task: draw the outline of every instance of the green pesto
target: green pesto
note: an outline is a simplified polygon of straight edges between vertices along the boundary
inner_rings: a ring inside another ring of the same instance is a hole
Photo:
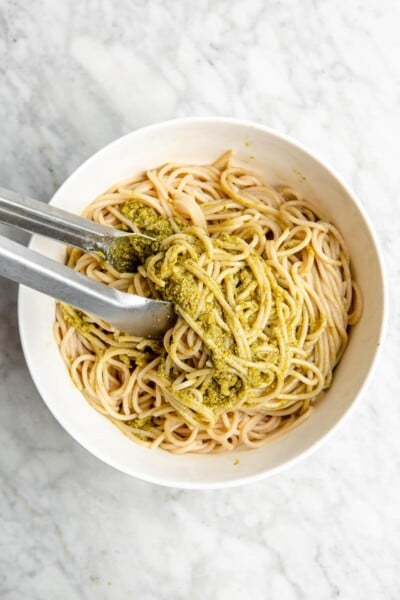
[[[120,354],[119,356],[120,360],[123,364],[129,368],[131,364],[131,361],[129,356],[125,354]]]
[[[112,261],[120,271],[133,271],[156,253],[161,253],[161,259],[147,269],[147,274],[163,300],[171,302],[177,309],[181,309],[193,319],[209,352],[210,358],[205,366],[211,369],[211,373],[204,381],[200,389],[204,404],[217,415],[236,406],[254,389],[267,387],[273,384],[275,375],[271,369],[247,368],[243,374],[232,373],[231,363],[238,360],[236,341],[232,329],[226,330],[219,324],[226,321],[226,317],[219,303],[212,293],[206,293],[206,298],[202,298],[198,279],[186,267],[189,256],[176,245],[167,244],[165,248],[159,243],[174,233],[177,229],[185,232],[190,241],[192,254],[190,259],[196,263],[207,250],[200,237],[187,221],[177,218],[172,219],[160,215],[153,209],[139,202],[127,201],[120,209],[122,214],[137,227],[140,232],[151,237],[154,241],[131,236],[117,240],[113,252]],[[243,296],[236,308],[236,315],[245,330],[250,330],[258,308],[263,299],[260,294],[254,275],[248,266],[243,266],[229,282],[235,289],[235,294]],[[278,366],[281,361],[280,347],[277,336],[278,314],[277,307],[285,302],[286,293],[277,283],[272,290],[272,303],[268,341],[255,342],[250,346],[251,361]],[[162,347],[131,358],[121,353],[120,360],[128,366],[135,364],[141,367],[147,365],[157,354],[162,356],[158,369],[159,375],[168,380],[168,386],[171,391],[173,382],[180,373],[179,369],[171,367],[168,376],[165,367],[166,352]],[[223,233],[211,243],[230,252],[241,248],[241,239],[234,235]],[[90,331],[92,326],[85,323],[81,311],[64,312],[65,319],[83,333]],[[172,392],[176,398],[189,407],[196,401],[193,392],[189,389]],[[137,419],[125,423],[133,428],[143,431],[143,436],[153,423],[152,419]],[[289,346],[296,344],[296,333],[299,323],[289,322],[288,326]],[[271,268],[260,261],[259,268]],[[220,290],[225,294],[224,283]],[[203,308],[199,313],[200,302]]]
[[[147,433],[154,425],[154,418],[149,416],[150,417],[144,417],[142,418],[138,417],[132,420],[126,421],[125,424],[132,428],[141,431],[134,433],[136,437],[144,441],[146,441],[149,439]]]
[[[247,392],[249,381],[244,381],[234,374],[221,371],[216,365],[213,370],[213,374],[202,391],[205,405],[211,408],[218,413],[221,410],[227,410],[234,407],[237,402],[242,399]]]
[[[248,368],[244,376],[233,373],[229,363],[237,359],[237,347],[233,332],[225,330],[219,323],[225,321],[225,316],[216,298],[209,294],[202,310],[198,313],[198,308],[201,301],[198,280],[185,267],[188,257],[184,254],[167,254],[166,248],[164,259],[157,263],[154,275],[147,273],[163,299],[171,302],[190,316],[201,331],[201,336],[210,353],[211,374],[203,383],[201,390],[204,404],[218,414],[232,408],[246,396],[251,389],[270,386],[275,378],[270,370],[264,372],[254,368]],[[279,345],[272,328],[269,344],[273,349],[263,350],[261,345],[254,344],[251,348],[252,361],[276,364],[280,361]],[[237,291],[246,290],[254,281],[254,277],[249,269],[245,266],[236,277]],[[235,235],[222,234],[217,240],[213,240],[214,246],[231,245],[238,247],[239,240]],[[200,240],[188,229],[186,233],[190,236],[196,262],[205,250]],[[190,406],[193,396],[189,388],[181,391],[174,391],[174,395],[184,404]],[[285,295],[280,287],[276,286],[273,292],[275,304],[284,301]],[[252,293],[251,301],[256,309],[262,300],[257,293]],[[248,299],[237,304],[237,314],[240,319],[240,309],[248,303]],[[169,378],[171,386],[178,373],[172,369]],[[165,377],[165,366],[161,362],[158,372]],[[248,322],[245,329],[251,326]],[[161,286],[159,280],[163,281]]]
[[[62,307],[63,316],[65,320],[68,324],[84,334],[90,333],[93,329],[93,325],[86,323],[84,319],[85,313],[79,310],[63,304]]]
[[[116,238],[111,241],[108,254],[109,261],[120,273],[129,272],[135,272],[140,264],[143,264],[148,256],[157,253],[159,246],[159,242],[129,234],[124,237]]]
[[[200,299],[199,292],[199,287],[196,278],[191,274],[186,272],[182,266],[176,265],[172,271],[170,277],[165,282],[165,286],[159,290],[164,300],[172,302],[175,305],[180,307],[191,315],[193,315]]]
[[[147,431],[153,427],[154,425],[154,420],[152,417],[148,416],[149,417],[142,417],[144,418],[138,417],[137,418],[127,421],[126,420],[126,424],[133,428],[138,429],[145,431]]]
[[[132,359],[135,365],[140,367],[144,367],[152,361],[158,353],[162,352],[162,347],[155,347],[153,354],[152,352],[140,353]]]
[[[158,214],[154,209],[136,201],[126,201],[121,208],[121,214],[134,223],[141,233],[152,238],[152,240],[133,235],[127,235],[126,237],[116,238],[112,242],[109,254],[110,262],[121,272],[132,272],[136,271],[139,265],[144,263],[147,258],[155,254],[159,251],[160,241],[168,237],[174,233],[174,229],[170,218]],[[174,218],[175,224],[181,229],[185,228],[188,224],[182,219]]]
[[[163,282],[165,286],[161,286],[154,282],[163,299],[169,301],[189,314],[195,320],[204,334],[204,339],[212,342],[205,345],[209,347],[213,365],[212,374],[202,389],[204,405],[225,410],[239,400],[245,391],[243,381],[233,374],[227,373],[227,360],[235,355],[234,349],[235,345],[233,337],[220,326],[216,317],[217,312],[223,320],[223,316],[220,306],[213,296],[208,297],[202,312],[196,315],[200,299],[198,280],[185,269],[186,256],[178,255],[168,269],[170,276]],[[173,393],[184,403],[189,403],[191,394],[190,390],[183,390]],[[192,247],[199,259],[202,248],[201,243],[193,243]],[[165,369],[160,365],[159,370],[160,374],[165,375]],[[158,276],[160,276],[161,265],[166,265],[160,261]]]
[[[267,349],[263,348],[263,344],[257,343],[257,342],[251,345],[251,350],[252,356],[261,361],[267,362],[276,365],[279,363],[280,355],[279,348],[275,339],[269,339],[269,346],[274,347],[271,349]]]
[[[120,210],[121,214],[135,224],[142,233],[158,239],[162,239],[172,235],[174,231],[169,218],[158,214],[154,209],[136,201],[127,201],[122,206]]]

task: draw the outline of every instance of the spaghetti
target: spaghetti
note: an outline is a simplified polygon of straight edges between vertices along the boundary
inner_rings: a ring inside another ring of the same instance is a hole
[[[346,347],[349,325],[357,323],[361,313],[361,298],[352,278],[347,248],[337,228],[319,217],[314,207],[289,187],[273,188],[247,169],[233,165],[229,151],[209,166],[164,165],[116,185],[94,201],[84,212],[85,217],[122,230],[146,233],[158,241],[150,248],[137,248],[139,266],[134,273],[120,273],[97,255],[74,249],[68,251],[67,265],[121,291],[172,301],[178,318],[160,341],[125,335],[101,320],[57,303],[54,333],[73,380],[89,403],[138,443],[180,454],[186,452],[207,453],[232,449],[240,445],[255,448],[307,418],[320,394],[330,386],[334,369]]]

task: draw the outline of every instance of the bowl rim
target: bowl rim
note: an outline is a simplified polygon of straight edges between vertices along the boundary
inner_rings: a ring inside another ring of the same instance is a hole
[[[350,416],[360,401],[376,370],[386,337],[388,317],[388,288],[384,257],[380,243],[367,213],[356,195],[331,166],[317,157],[312,151],[289,135],[281,133],[270,127],[253,121],[221,116],[196,116],[170,119],[152,123],[131,131],[103,146],[73,170],[55,192],[49,202],[51,204],[66,181],[72,176],[77,176],[91,163],[97,160],[99,154],[119,144],[126,138],[145,131],[149,133],[157,130],[181,125],[218,123],[249,128],[261,131],[278,140],[284,141],[310,158],[326,171],[343,189],[360,212],[373,243],[376,254],[379,271],[382,300],[381,320],[379,326],[379,342],[374,351],[367,374],[351,402],[331,428],[307,448],[276,466],[251,475],[238,476],[234,479],[220,480],[213,482],[200,482],[195,480],[181,481],[160,479],[139,471],[126,468],[102,452],[94,451],[85,444],[84,440],[77,438],[74,432],[59,419],[46,399],[46,388],[31,363],[27,340],[24,329],[23,302],[24,286],[18,285],[18,325],[21,344],[27,366],[34,384],[47,407],[62,428],[82,447],[106,464],[125,474],[147,482],[169,488],[190,489],[194,490],[230,488],[259,481],[285,471],[309,456],[334,435]],[[32,246],[37,236],[31,235],[28,247]]]

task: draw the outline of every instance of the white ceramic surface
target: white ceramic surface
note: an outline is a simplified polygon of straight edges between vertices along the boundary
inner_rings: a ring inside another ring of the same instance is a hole
[[[100,151],[83,164],[58,190],[50,203],[76,213],[113,183],[143,169],[171,161],[197,163],[210,162],[229,147],[235,151],[237,159],[260,173],[271,183],[289,183],[322,210],[339,228],[348,244],[355,276],[361,287],[364,301],[364,312],[360,322],[351,333],[348,347],[335,375],[333,385],[310,419],[287,435],[254,451],[241,450],[214,456],[173,456],[160,450],[152,451],[136,445],[125,437],[103,417],[90,408],[79,392],[72,384],[52,336],[54,300],[22,286],[19,298],[19,323],[24,352],[30,371],[39,391],[50,410],[65,429],[81,444],[100,459],[120,470],[148,481],[181,488],[208,488],[236,485],[271,474],[290,464],[314,448],[333,431],[358,398],[369,377],[380,344],[385,313],[384,280],[379,252],[371,227],[360,205],[349,190],[331,171],[295,142],[266,128],[250,123],[220,118],[201,118],[171,121],[150,126],[122,137]],[[58,260],[62,260],[63,248],[54,242],[34,237],[30,247]]]

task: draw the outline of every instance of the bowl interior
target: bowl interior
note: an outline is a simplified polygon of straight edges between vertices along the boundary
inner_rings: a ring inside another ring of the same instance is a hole
[[[375,240],[363,213],[350,193],[327,168],[293,142],[262,127],[226,119],[199,119],[173,121],[149,127],[132,133],[107,146],[82,165],[60,188],[50,203],[76,213],[112,184],[141,170],[170,161],[193,163],[208,163],[228,149],[232,149],[241,162],[262,174],[268,183],[289,183],[318,207],[341,231],[349,247],[354,274],[362,289],[364,309],[360,323],[352,330],[348,347],[336,371],[333,384],[308,421],[284,436],[254,451],[242,450],[210,456],[191,455],[178,457],[159,450],[150,451],[131,442],[103,417],[90,408],[70,379],[53,337],[54,300],[21,285],[19,303],[20,332],[28,365],[39,392],[58,421],[79,443],[105,462],[129,474],[161,484],[179,487],[215,487],[240,483],[273,472],[309,451],[336,426],[354,402],[368,376],[380,341],[384,314],[383,275]],[[32,248],[59,261],[63,259],[63,245],[35,236],[30,243]]]

